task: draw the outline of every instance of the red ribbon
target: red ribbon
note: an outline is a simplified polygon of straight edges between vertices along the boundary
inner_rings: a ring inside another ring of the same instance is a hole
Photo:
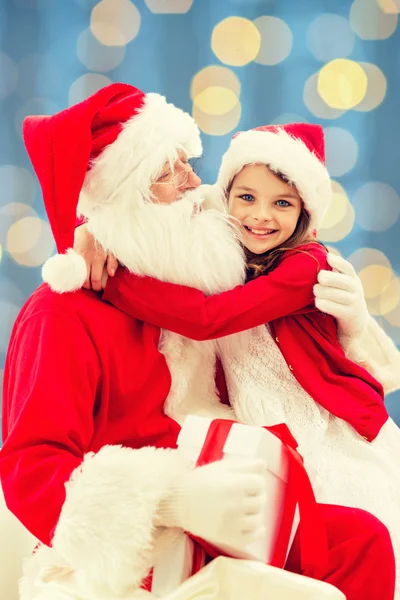
[[[297,443],[286,424],[281,424],[265,428],[283,442],[288,454],[288,481],[282,514],[282,520],[271,565],[284,568],[296,507],[298,503],[300,518],[299,532],[300,538],[301,564],[303,572],[312,573],[316,576],[319,570],[325,570],[328,563],[328,548],[326,530],[308,475],[304,467],[302,457],[297,451]],[[216,419],[211,423],[196,465],[201,466],[223,459],[225,444],[234,421]],[[191,536],[212,558],[225,554],[207,542],[197,537]]]

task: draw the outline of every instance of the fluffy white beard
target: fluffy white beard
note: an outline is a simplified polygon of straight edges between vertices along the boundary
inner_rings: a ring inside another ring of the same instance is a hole
[[[198,208],[208,203],[203,194],[209,191],[209,186],[202,186],[196,190],[188,193],[180,200],[170,205],[149,203],[141,204],[130,202],[123,205],[102,207],[100,211],[93,210],[89,217],[88,228],[106,252],[112,252],[122,264],[135,274],[151,276],[163,281],[194,287],[208,294],[216,294],[230,289],[244,282],[245,264],[242,248],[235,229],[231,224],[227,215],[220,211],[211,209],[203,210]],[[166,357],[172,380],[171,389],[165,405],[165,413],[181,423],[187,414],[197,414],[214,418],[234,418],[233,410],[221,404],[215,384],[216,341],[197,342],[171,332],[163,331],[160,340],[160,349]]]

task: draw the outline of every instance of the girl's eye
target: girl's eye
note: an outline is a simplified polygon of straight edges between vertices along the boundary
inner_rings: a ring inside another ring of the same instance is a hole
[[[247,202],[250,202],[254,200],[254,197],[250,194],[244,194],[240,196],[240,198]]]
[[[286,207],[290,206],[290,203],[288,201],[281,199],[276,202],[277,205],[281,207]]]

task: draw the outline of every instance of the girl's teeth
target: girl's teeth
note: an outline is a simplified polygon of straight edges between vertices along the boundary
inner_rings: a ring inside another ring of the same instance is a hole
[[[253,229],[249,227],[248,229],[253,233],[257,235],[261,235],[270,234],[274,232],[274,230],[263,230]]]

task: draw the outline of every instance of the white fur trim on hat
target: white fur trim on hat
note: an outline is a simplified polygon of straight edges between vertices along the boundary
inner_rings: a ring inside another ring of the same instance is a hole
[[[166,161],[175,162],[179,150],[184,151],[188,158],[202,155],[202,147],[199,129],[191,116],[173,105],[166,102],[165,98],[158,94],[151,93],[146,96],[144,104],[140,111],[125,123],[121,132],[115,141],[103,150],[86,175],[78,206],[78,213],[90,217],[93,210],[97,210],[105,203],[116,203],[121,196],[126,198],[128,191],[136,189],[142,193],[134,195],[136,202],[140,199],[141,203],[146,201],[151,183],[157,177]]]
[[[63,254],[54,255],[45,262],[42,268],[42,278],[50,287],[55,293],[60,293],[76,291],[82,287],[87,277],[87,268],[84,258],[76,253],[71,247]]]
[[[290,135],[281,128],[276,133],[263,131],[252,130],[241,133],[233,139],[223,158],[218,177],[217,184],[225,192],[236,174],[240,172],[243,167],[249,164],[266,164],[274,172],[282,173],[297,190],[303,201],[305,206],[311,217],[310,228],[317,229],[321,222],[331,200],[331,181],[327,170],[318,157],[309,150],[303,141]]]

